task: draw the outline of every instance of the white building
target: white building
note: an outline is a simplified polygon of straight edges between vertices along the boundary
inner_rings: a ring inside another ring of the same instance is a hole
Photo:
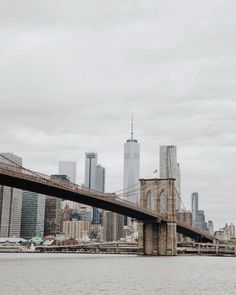
[[[236,238],[235,235],[235,225],[232,223],[229,225],[226,223],[225,227],[221,228],[217,231],[215,232],[215,236],[217,239],[227,241],[231,239],[235,239]]]
[[[78,220],[74,220],[72,221],[64,221],[63,224],[63,233],[67,236],[74,239],[84,241],[82,240],[88,239],[89,233],[90,225],[89,221]]]
[[[134,139],[133,134],[133,120],[132,118],[131,131],[131,137],[124,144],[124,159],[123,180],[123,185],[124,193],[128,193],[124,195],[124,199],[125,199],[136,204],[139,203],[139,191],[137,188],[135,191],[135,185],[139,185],[140,169],[140,145],[136,139]],[[134,191],[131,193],[132,189]]]
[[[161,146],[160,147],[160,159],[159,163],[160,167],[159,166],[160,174],[160,178],[166,179],[167,178],[172,178],[176,179],[175,183],[176,193],[176,210],[180,210],[181,208],[181,204],[180,200],[181,196],[181,186],[180,171],[180,167],[177,161],[177,150],[176,146],[170,145],[163,145]]]
[[[16,238],[20,237],[21,223],[22,201],[22,190],[5,186],[0,185],[0,237],[16,237]],[[22,165],[22,158],[19,157],[11,153],[0,153],[0,162],[12,165]]]

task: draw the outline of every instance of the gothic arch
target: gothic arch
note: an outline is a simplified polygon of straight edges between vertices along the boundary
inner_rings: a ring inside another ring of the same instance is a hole
[[[165,191],[163,190],[165,189],[163,189],[160,194],[160,212],[162,213],[166,213],[167,211],[167,196]]]
[[[150,190],[149,190],[146,196],[147,208],[148,209],[154,210],[154,196],[152,191]]]

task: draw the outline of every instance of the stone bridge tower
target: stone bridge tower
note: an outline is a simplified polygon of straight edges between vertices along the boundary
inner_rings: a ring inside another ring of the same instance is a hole
[[[140,205],[157,212],[162,213],[167,221],[162,221],[158,220],[155,222],[147,221],[139,224],[139,247],[143,248],[144,255],[177,255],[176,227],[176,218],[175,195],[175,188],[174,183],[175,179],[169,178],[171,179],[140,179]]]

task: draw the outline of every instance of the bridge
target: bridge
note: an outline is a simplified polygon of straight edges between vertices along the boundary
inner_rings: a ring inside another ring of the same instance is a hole
[[[55,177],[42,174],[25,168],[18,165],[10,164],[0,163],[0,185],[7,186],[65,199],[75,202],[80,203],[110,211],[133,218],[141,222],[140,229],[142,233],[140,239],[145,255],[177,255],[176,236],[177,232],[193,239],[199,242],[213,242],[213,237],[185,223],[176,221],[174,185],[174,179],[140,179],[140,193],[141,197],[140,206],[120,198],[115,193],[101,193]]]

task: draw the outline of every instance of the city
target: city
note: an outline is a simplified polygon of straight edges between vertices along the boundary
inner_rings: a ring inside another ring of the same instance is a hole
[[[121,0],[117,1],[91,0],[43,0],[39,1],[27,0],[0,0],[0,271],[0,295],[78,295],[184,295],[188,294],[207,295],[236,295],[236,232],[235,172],[236,162],[236,37],[236,1],[195,0]]]
[[[9,244],[14,248],[21,243],[29,246],[50,245],[72,245],[84,243],[115,242],[141,242],[142,230],[138,229],[138,220],[99,208],[88,206],[71,201],[56,197],[12,188],[2,185],[0,199],[0,242],[3,246],[0,250],[5,251],[12,249],[5,247]],[[191,195],[191,211],[186,209],[181,198],[181,173],[180,164],[177,160],[177,147],[172,145],[166,146],[160,146],[159,161],[159,180],[174,179],[176,217],[178,221],[187,223],[203,233],[207,233],[222,243],[228,243],[235,244],[235,225],[232,223],[215,231],[213,220],[206,221],[204,210],[199,210],[199,193],[194,191]],[[133,120],[132,116],[130,137],[124,144],[123,190],[117,192],[118,197],[131,203],[140,205],[147,196],[141,197],[140,176],[140,144],[134,137]],[[79,185],[94,192],[105,193],[105,168],[98,163],[98,154],[94,152],[85,152],[84,183]],[[59,161],[58,174],[51,175],[51,179],[58,179],[76,184],[76,161]],[[11,153],[1,153],[1,162],[22,167],[22,158]],[[153,209],[156,197],[152,191],[148,189],[147,200],[147,208]],[[167,207],[167,197],[163,193],[160,197],[160,212],[165,212]],[[191,241],[192,239],[178,233],[177,240],[178,244]]]

